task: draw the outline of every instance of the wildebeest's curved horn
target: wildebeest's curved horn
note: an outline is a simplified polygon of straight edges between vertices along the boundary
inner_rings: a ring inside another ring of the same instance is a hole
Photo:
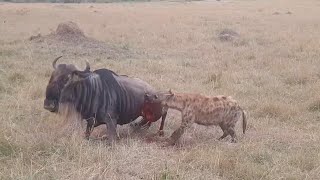
[[[54,60],[52,64],[53,68],[56,69],[56,64],[57,60],[61,58],[63,56],[60,56],[55,59]]]
[[[85,72],[89,72],[90,70],[90,65],[88,61],[86,61],[86,67],[84,71]]]

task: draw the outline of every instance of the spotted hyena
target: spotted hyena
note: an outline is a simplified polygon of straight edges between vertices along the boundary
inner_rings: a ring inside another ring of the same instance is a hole
[[[224,134],[218,139],[220,140],[224,138],[229,135],[231,136],[231,142],[236,142],[235,123],[241,118],[243,122],[243,133],[245,133],[247,123],[246,118],[246,113],[231,96],[218,96],[210,97],[197,94],[193,94],[173,93],[171,91],[164,93],[160,92],[153,94],[147,94],[148,100],[151,102],[159,102],[165,107],[175,109],[181,112],[182,116],[182,122],[179,128],[174,131],[171,136],[168,140],[168,143],[171,145],[175,144],[185,131],[188,128],[194,123],[207,126],[211,125],[220,126]]]

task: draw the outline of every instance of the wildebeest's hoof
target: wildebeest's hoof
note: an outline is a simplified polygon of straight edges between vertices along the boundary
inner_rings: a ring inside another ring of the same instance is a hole
[[[166,139],[163,143],[162,141],[161,147],[168,147],[176,145],[175,144],[174,140],[173,142],[170,138],[168,139]]]
[[[158,131],[158,135],[161,137],[165,136],[164,135],[164,131]]]
[[[107,146],[114,146],[115,145],[115,141],[113,141],[107,140],[106,143]]]
[[[154,137],[153,136],[149,136],[145,138],[146,142],[148,143],[152,143],[156,141]]]
[[[85,132],[82,137],[87,140],[89,140],[90,136],[90,134],[89,134],[86,132]]]
[[[138,127],[138,123],[131,123],[129,124],[130,128],[133,128],[134,129]]]
[[[174,143],[166,142],[163,143],[159,146],[164,147],[170,147],[176,145]]]

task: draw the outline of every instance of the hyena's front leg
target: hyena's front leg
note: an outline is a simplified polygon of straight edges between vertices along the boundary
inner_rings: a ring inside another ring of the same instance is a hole
[[[182,122],[179,128],[174,131],[168,140],[167,145],[172,145],[176,144],[176,143],[184,133],[186,129],[190,127],[194,121],[195,117],[193,116],[188,116],[184,117],[183,115],[182,120]]]
[[[158,133],[159,136],[164,136],[164,131],[163,130],[165,121],[167,114],[168,108],[163,108],[162,112],[162,116],[160,117],[162,117],[160,127]]]

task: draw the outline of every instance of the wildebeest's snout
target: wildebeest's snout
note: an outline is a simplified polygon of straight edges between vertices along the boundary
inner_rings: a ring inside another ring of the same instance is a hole
[[[45,109],[51,112],[57,112],[57,106],[55,102],[53,101],[52,101],[45,99],[44,102],[44,109]]]

